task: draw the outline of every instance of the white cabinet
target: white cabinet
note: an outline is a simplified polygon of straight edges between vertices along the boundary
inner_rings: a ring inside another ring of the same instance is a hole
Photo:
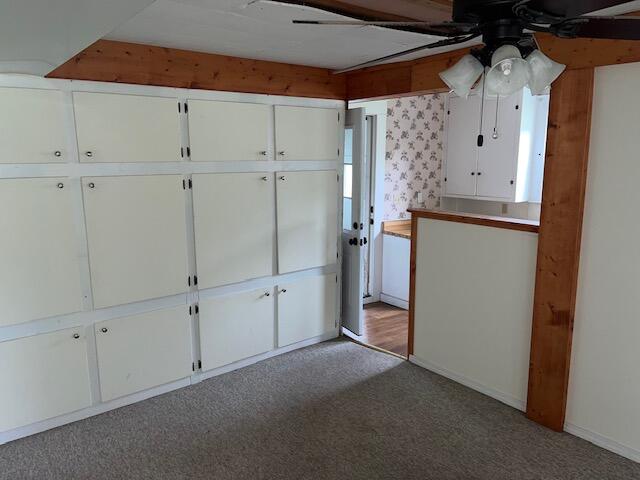
[[[176,99],[130,95],[80,92],[74,92],[73,96],[79,153],[82,162],[165,162],[181,160],[180,149],[180,136],[178,106]]]
[[[73,196],[68,180],[64,178],[39,178],[35,179],[0,179],[0,326],[20,323],[40,318],[76,312],[82,309],[82,295],[80,283],[78,250],[75,235]]]
[[[409,294],[410,270],[410,248],[411,240],[409,239],[388,234],[384,234],[383,239],[381,300],[387,303],[406,309],[408,308]]]
[[[191,322],[186,304],[177,307],[126,317],[108,320],[95,325],[100,385],[102,400],[105,401],[174,381],[192,375]]]
[[[208,288],[273,274],[274,210],[274,182],[272,173],[238,173],[236,174],[198,174],[193,176],[193,188],[196,260],[200,288]]]
[[[337,262],[338,185],[336,171],[307,171],[303,172],[276,172],[277,198],[278,267],[279,274],[332,264]]]
[[[294,343],[319,336],[336,328],[336,294],[337,282],[335,273],[330,275],[307,277],[294,282],[278,285],[278,348]]]
[[[187,291],[187,259],[185,205],[181,175],[154,175],[153,176],[87,177],[82,179],[84,195],[92,287],[95,307],[99,308],[181,293]]]
[[[83,328],[75,328],[3,342],[0,343],[0,419],[0,431],[8,430],[78,410],[90,406],[91,400],[87,356],[87,343]]]
[[[335,109],[283,106],[275,106],[276,160],[337,160],[339,156],[338,151],[338,142],[339,112]]]
[[[55,90],[47,90],[12,88],[0,88],[0,103],[2,110],[0,117],[0,163],[31,163],[68,162],[70,154],[67,144],[67,136],[64,129],[65,121],[63,92]]]
[[[209,370],[219,367],[272,350],[275,342],[274,305],[272,289],[269,288],[225,296],[201,300],[199,306],[200,350],[203,370]]]
[[[244,103],[197,100],[189,100],[188,105],[189,129],[191,160],[196,161],[236,161],[267,160],[269,151],[269,121],[271,114],[271,107],[267,105]]]
[[[533,97],[527,88],[506,98],[486,97],[483,110],[481,106],[481,94],[473,93],[467,100],[450,96],[446,126],[447,140],[445,171],[444,196],[513,202],[539,201],[539,193],[541,189],[541,175],[544,159],[549,102],[549,95]],[[480,132],[480,118],[482,110],[482,144],[478,147],[478,136]]]

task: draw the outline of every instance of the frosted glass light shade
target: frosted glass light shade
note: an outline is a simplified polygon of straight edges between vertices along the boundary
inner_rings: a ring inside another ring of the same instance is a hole
[[[484,68],[480,61],[469,53],[461,58],[458,62],[448,69],[438,74],[441,78],[456,95],[463,98],[467,98],[473,86],[483,72]]]
[[[531,68],[528,62],[522,58],[521,54],[517,47],[510,45],[504,45],[496,50],[492,56],[491,68],[486,77],[486,86],[490,94],[492,93],[502,96],[508,96],[516,92],[526,86],[530,79],[531,75]]]
[[[541,95],[545,93],[547,87],[560,76],[561,73],[565,70],[566,66],[556,62],[548,57],[539,50],[535,50],[525,58],[531,69],[531,77],[529,81],[530,90],[533,95]]]

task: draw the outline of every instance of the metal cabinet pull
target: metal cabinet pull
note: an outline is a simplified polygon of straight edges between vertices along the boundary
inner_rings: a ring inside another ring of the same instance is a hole
[[[95,188],[95,184],[93,182],[89,182],[87,186],[92,189]]]
[[[268,177],[267,176],[263,176],[262,175],[261,180],[266,181],[268,181]]]
[[[58,150],[59,151],[55,151],[54,154],[54,156],[59,157],[61,157],[62,153],[62,152]]]
[[[265,156],[267,155],[267,151],[265,150],[261,151],[259,153],[260,156]]]
[[[64,188],[64,184],[61,182],[57,184],[57,188],[61,189]]]
[[[91,151],[86,151],[85,154],[87,157],[91,157],[93,156],[93,152]]]
[[[283,151],[279,151],[276,153],[280,156],[284,156],[285,155],[285,151],[284,150]]]
[[[482,172],[477,172],[478,177],[479,176],[482,175]]]
[[[288,291],[286,289],[282,289],[278,292],[281,293],[285,293]]]
[[[264,296],[267,297],[271,296],[270,295],[270,292],[266,291],[268,292],[264,292]]]
[[[107,333],[108,331],[109,330],[105,327],[103,327],[100,329],[102,333]]]
[[[283,176],[279,176],[279,178],[281,181],[285,181],[286,179],[284,175]]]
[[[475,172],[471,172],[471,175],[474,176],[475,174]]]
[[[79,339],[80,337],[81,336],[77,333],[74,333],[73,336],[74,339]]]

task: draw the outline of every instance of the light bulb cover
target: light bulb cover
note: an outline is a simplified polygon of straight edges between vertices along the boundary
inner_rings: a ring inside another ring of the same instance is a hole
[[[539,50],[535,50],[527,56],[526,60],[530,67],[531,71],[531,77],[529,81],[530,90],[533,95],[542,95],[546,93],[546,90],[562,73],[565,70],[566,66],[552,60]]]
[[[531,75],[531,68],[528,62],[524,60],[518,48],[512,45],[503,45],[496,50],[492,55],[491,68],[486,76],[486,84],[489,94],[496,94],[502,96],[508,96],[516,92],[526,86],[530,79]]]
[[[484,70],[482,63],[476,58],[469,54],[465,54],[458,62],[448,69],[439,73],[440,77],[455,94],[463,98],[467,98],[472,88]]]

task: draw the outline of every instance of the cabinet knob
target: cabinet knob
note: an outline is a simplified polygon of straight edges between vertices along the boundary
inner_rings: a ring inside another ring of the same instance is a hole
[[[471,175],[474,176],[475,174],[475,172],[471,172]]]
[[[285,155],[285,151],[284,150],[283,151],[279,151],[276,153],[280,156],[284,156]]]
[[[265,150],[261,151],[259,153],[260,156],[265,156],[267,155],[267,151]]]
[[[93,152],[91,151],[86,151],[85,154],[85,156],[90,157],[94,156],[93,155]]]
[[[478,177],[479,176],[482,175],[482,172],[477,172]]]
[[[92,189],[95,188],[95,184],[93,182],[89,182],[87,186]]]
[[[261,180],[266,182],[267,180],[268,182],[268,178],[267,176],[263,176],[262,175]]]
[[[264,292],[264,296],[267,297],[271,296],[270,295],[270,292],[266,291],[268,292]]]
[[[77,333],[74,333],[73,336],[74,339],[79,339],[80,337],[81,336]]]
[[[59,157],[61,157],[62,153],[62,152],[58,150],[54,152],[54,156]]]
[[[64,188],[64,184],[61,182],[57,184],[57,188],[61,189]]]
[[[281,293],[285,293],[288,291],[286,289],[282,289],[278,292]]]
[[[109,330],[105,327],[103,327],[100,329],[102,333],[107,333],[108,331]]]
[[[279,176],[279,178],[281,181],[285,181],[286,180],[285,176]]]

